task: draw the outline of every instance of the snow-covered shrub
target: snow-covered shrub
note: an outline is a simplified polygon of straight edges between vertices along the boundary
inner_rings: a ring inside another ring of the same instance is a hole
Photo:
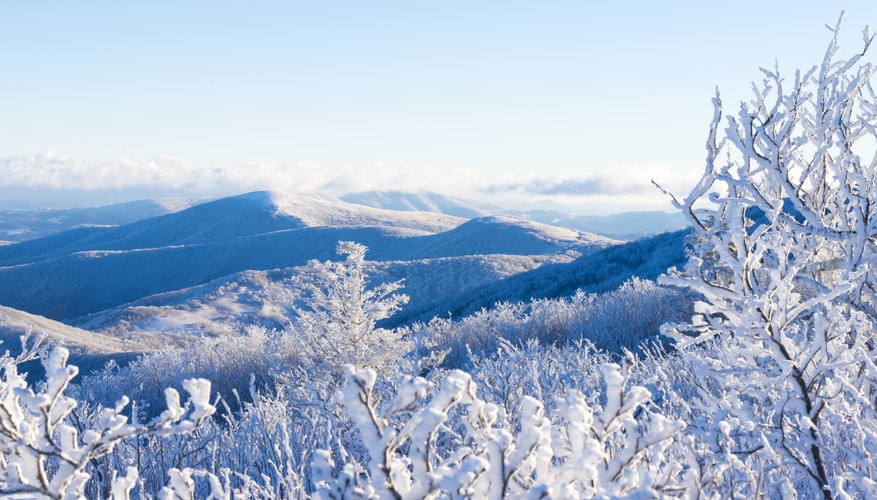
[[[877,446],[877,368],[877,336],[877,277],[874,265],[877,236],[877,101],[870,82],[875,67],[861,62],[861,54],[846,60],[837,60],[839,24],[821,65],[786,80],[775,70],[764,70],[764,83],[754,86],[755,99],[742,105],[721,134],[722,104],[717,94],[709,139],[707,169],[702,179],[686,199],[674,203],[688,215],[700,244],[684,269],[665,278],[664,283],[688,288],[702,295],[692,322],[669,327],[665,330],[686,353],[685,374],[698,389],[689,401],[691,422],[705,423],[702,431],[710,433],[698,449],[704,489],[724,495],[732,485],[741,495],[790,494],[793,490],[804,496],[874,496]],[[866,50],[874,36],[866,28],[864,35]]]
[[[273,331],[257,326],[248,326],[242,335],[221,335],[213,337],[193,337],[185,348],[171,348],[139,356],[136,360],[123,367],[112,365],[101,371],[90,374],[79,386],[78,397],[105,404],[111,403],[116,396],[117,387],[131,387],[131,397],[135,398],[144,410],[159,407],[163,399],[161,387],[180,387],[185,378],[199,377],[211,380],[215,392],[220,394],[226,402],[236,407],[238,397],[248,398],[252,376],[257,387],[273,389],[277,377],[299,363],[301,356],[289,349],[283,337],[286,333]]]
[[[366,246],[351,242],[339,242],[337,249],[338,254],[347,256],[343,262],[310,262],[315,276],[312,280],[305,282],[305,307],[298,310],[291,327],[295,334],[287,338],[300,352],[304,353],[314,362],[332,367],[348,364],[384,369],[389,367],[410,349],[410,345],[401,339],[399,331],[376,327],[378,322],[391,316],[408,302],[408,296],[396,292],[403,287],[401,281],[389,282],[370,287],[365,264]]]
[[[690,318],[693,296],[676,288],[657,285],[653,282],[634,278],[624,283],[616,290],[599,294],[590,294],[580,291],[570,298],[538,299],[525,303],[499,303],[492,309],[485,309],[461,319],[436,318],[425,324],[416,324],[411,327],[413,334],[427,338],[435,348],[449,351],[446,364],[455,368],[469,365],[469,351],[479,355],[488,355],[496,350],[500,339],[516,344],[523,344],[532,339],[543,345],[561,345],[586,339],[605,351],[620,353],[625,349],[636,351],[643,345],[657,339],[662,324]]]
[[[87,422],[73,418],[78,402],[64,393],[78,372],[77,368],[66,364],[68,353],[64,348],[56,347],[40,356],[46,375],[45,384],[37,391],[30,387],[18,369],[20,364],[36,357],[36,350],[27,349],[17,357],[10,357],[8,353],[0,357],[3,372],[0,387],[0,494],[25,498],[82,498],[91,476],[88,469],[96,460],[113,452],[115,447],[124,440],[146,435],[170,435],[192,432],[214,413],[215,409],[210,402],[210,382],[202,379],[187,379],[182,384],[190,399],[185,405],[181,405],[179,392],[171,388],[165,391],[166,409],[157,417],[146,424],[131,422],[123,413],[130,400],[123,396],[112,407],[98,408]],[[127,498],[137,479],[137,468],[128,466],[124,476],[114,475],[102,494],[111,494],[116,498]]]
[[[521,400],[520,425],[516,430],[497,425],[498,407],[479,398],[475,384],[467,373],[455,369],[437,386],[420,377],[409,377],[384,404],[374,391],[376,372],[346,367],[347,380],[339,396],[358,430],[370,458],[366,477],[350,466],[336,468],[328,451],[315,454],[313,469],[319,498],[471,498],[539,497],[578,498],[631,496],[648,498],[678,494],[681,467],[665,459],[665,449],[686,425],[653,412],[648,408],[649,393],[644,387],[627,387],[628,368],[606,363],[601,369],[606,388],[604,408],[596,410],[579,391],[571,390],[547,413],[541,401],[527,395]],[[450,431],[447,423],[457,417],[463,425]]]
[[[547,403],[564,397],[569,390],[577,390],[583,393],[588,402],[593,405],[599,403],[599,393],[593,389],[601,384],[601,367],[611,361],[609,353],[596,349],[589,341],[579,341],[573,344],[540,346],[535,339],[518,346],[500,338],[498,350],[488,355],[471,354],[469,373],[479,388],[483,399],[498,406],[500,410],[498,420],[514,426],[520,416],[521,401],[526,397],[532,397]]]

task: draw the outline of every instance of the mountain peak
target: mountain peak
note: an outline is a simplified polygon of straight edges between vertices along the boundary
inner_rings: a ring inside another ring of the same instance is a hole
[[[390,191],[371,191],[348,194],[340,197],[347,202],[374,208],[380,208],[398,211],[440,213],[468,219],[484,216],[500,212],[499,208],[481,204],[448,196],[434,192],[421,190],[414,192]]]

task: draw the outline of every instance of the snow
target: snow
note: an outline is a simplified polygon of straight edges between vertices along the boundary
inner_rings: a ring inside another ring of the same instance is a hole
[[[0,211],[0,236],[15,242],[38,238],[80,227],[92,226],[99,227],[113,226],[128,223],[147,218],[180,211],[196,204],[198,200],[175,198],[151,199],[90,208],[26,209]]]
[[[473,218],[485,217],[493,215],[506,215],[569,229],[596,234],[615,239],[631,240],[664,232],[681,230],[689,226],[680,212],[646,211],[636,211],[607,215],[586,215],[574,213],[570,210],[561,208],[549,210],[513,210],[446,196],[437,193],[425,191],[410,193],[395,191],[372,191],[349,194],[341,197],[346,201],[376,208],[406,211],[431,212]]]
[[[103,354],[123,352],[145,352],[161,348],[171,336],[161,338],[149,335],[142,335],[135,332],[124,333],[120,332],[109,335],[77,328],[36,315],[6,307],[0,305],[0,338],[3,342],[3,348],[15,351],[20,347],[19,338],[28,333],[44,336],[50,343],[61,344],[79,354]]]
[[[356,241],[370,248],[370,260],[381,261],[416,260],[499,254],[523,256],[563,254],[581,255],[619,242],[602,237],[504,216],[476,219],[460,224],[462,219],[436,214],[388,211],[352,205],[329,197],[268,192],[256,192],[200,204],[181,211],[112,228],[83,228],[0,248],[0,303],[55,319],[70,319],[105,310],[152,295],[202,284],[238,272],[292,267],[305,264],[310,259],[327,260],[337,258],[334,251],[337,241]]]
[[[373,226],[410,229],[427,232],[443,232],[461,224],[465,219],[448,215],[433,213],[401,213],[397,211],[353,205],[342,200],[325,195],[315,194],[294,194],[278,192],[256,192],[245,195],[241,195],[241,199],[250,199],[262,203],[264,207],[279,215],[284,215],[298,220],[308,227],[324,226],[339,227]]]
[[[391,191],[369,191],[344,195],[340,198],[351,203],[377,208],[401,211],[430,212],[455,216],[468,219],[492,215],[502,212],[501,208],[447,196],[437,193],[426,191],[411,192]]]

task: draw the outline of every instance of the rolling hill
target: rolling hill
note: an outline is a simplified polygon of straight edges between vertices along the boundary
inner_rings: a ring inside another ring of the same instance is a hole
[[[143,200],[91,208],[22,209],[0,211],[0,240],[11,242],[18,242],[42,237],[80,227],[95,226],[113,226],[179,211],[198,203],[196,200],[167,198],[165,199]]]
[[[295,306],[301,306],[300,295],[303,283],[313,278],[309,266],[300,266],[283,269],[240,272],[189,288],[149,296],[121,306],[76,319],[71,322],[82,328],[111,334],[135,331],[222,334],[237,332],[243,324],[257,324],[271,328],[281,329],[286,326]],[[367,266],[371,284],[400,280],[404,280],[403,293],[409,295],[412,304],[449,300],[455,295],[478,286],[516,274],[534,269],[542,265],[571,260],[569,256],[536,256],[481,255],[407,261],[369,262]]]
[[[584,254],[618,243],[606,238],[509,217],[489,217],[467,221],[442,214],[400,212],[362,207],[322,196],[258,192],[203,203],[178,212],[110,228],[83,228],[0,248],[0,304],[59,320],[76,318],[125,304],[152,295],[191,287],[241,271],[277,269],[304,265],[309,259],[334,260],[337,241],[354,240],[370,247],[369,258],[376,261],[405,261],[494,254],[517,255]]]
[[[632,277],[654,280],[672,266],[679,266],[685,262],[685,237],[689,231],[684,230],[659,235],[601,249],[568,262],[546,264],[532,270],[485,283],[453,296],[448,300],[437,300],[431,303],[412,304],[392,318],[391,325],[407,324],[417,321],[427,321],[436,316],[461,317],[504,301],[526,301],[532,298],[553,298],[573,295],[579,289],[593,293],[613,290]]]
[[[604,236],[612,239],[632,240],[647,236],[684,229],[688,226],[685,219],[679,212],[645,211],[636,211],[607,215],[581,215],[568,210],[516,210],[481,204],[426,191],[411,193],[395,191],[370,191],[342,196],[345,201],[371,207],[405,211],[441,213],[471,218],[499,215],[511,216],[550,225]]]

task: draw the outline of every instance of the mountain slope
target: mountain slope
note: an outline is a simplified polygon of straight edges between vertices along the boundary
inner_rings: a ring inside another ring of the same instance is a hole
[[[107,353],[128,351],[133,347],[141,349],[141,345],[133,346],[119,338],[87,331],[60,323],[43,317],[6,307],[0,306],[0,336],[4,344],[4,348],[15,350],[19,347],[19,338],[24,334],[43,335],[47,341],[64,345],[73,350],[95,353]]]
[[[436,316],[465,316],[483,308],[489,308],[498,302],[526,300],[533,298],[551,298],[573,295],[579,288],[589,292],[602,292],[614,289],[634,276],[644,279],[655,279],[670,267],[681,265],[685,260],[685,241],[688,230],[663,234],[601,249],[566,263],[547,264],[535,269],[475,287],[446,301],[440,300],[430,303],[413,304],[404,309],[392,319],[392,324],[406,324],[416,321],[427,321]]]
[[[180,211],[197,203],[195,200],[181,199],[157,199],[155,200],[143,200],[92,208],[46,209],[7,210],[0,212],[0,240],[18,242],[42,237],[83,226],[114,226],[128,223],[143,219]]]
[[[619,242],[599,236],[533,222],[523,219],[504,216],[491,216],[471,220],[451,230],[444,233],[422,237],[423,251],[418,257],[429,257],[486,254],[534,255],[557,252],[565,247],[571,249],[578,247],[605,247]]]
[[[492,217],[473,220],[458,226],[460,219],[442,215],[368,209],[322,197],[253,193],[198,205],[184,211],[108,229],[86,228],[0,248],[0,294],[0,304],[57,319],[75,318],[124,304],[150,295],[195,286],[239,271],[275,269],[302,265],[311,259],[334,260],[337,241],[356,241],[370,247],[369,258],[378,261],[408,260],[490,254],[533,255],[562,253],[583,254],[618,243],[605,238],[506,217]],[[454,228],[437,234],[423,229],[433,225]],[[362,226],[367,223],[387,224],[383,226]]]
[[[0,266],[9,266],[39,261],[86,251],[101,250],[120,251],[213,243],[278,231],[311,227],[351,227],[370,226],[402,229],[423,233],[448,230],[462,223],[462,219],[439,214],[409,214],[356,206],[328,197],[317,195],[298,195],[268,192],[255,192],[202,203],[178,212],[142,220],[116,227],[106,228],[84,228],[0,248]]]
[[[348,194],[341,197],[344,201],[369,207],[401,211],[429,212],[450,215],[468,219],[488,216],[501,213],[502,209],[488,205],[481,204],[426,191],[422,191],[413,193],[397,191],[370,191]]]
[[[283,329],[294,312],[293,307],[302,305],[300,294],[304,283],[314,278],[310,267],[299,267],[261,271],[246,271],[217,279],[202,285],[151,296],[73,321],[79,327],[112,334],[130,331],[159,332],[201,332],[214,334],[240,331],[240,324],[257,324],[271,328]],[[400,280],[404,280],[404,293],[410,296],[412,304],[433,302],[443,300],[479,285],[533,269],[543,264],[571,259],[563,256],[525,256],[483,255],[407,261],[368,262],[367,266],[371,284]]]

